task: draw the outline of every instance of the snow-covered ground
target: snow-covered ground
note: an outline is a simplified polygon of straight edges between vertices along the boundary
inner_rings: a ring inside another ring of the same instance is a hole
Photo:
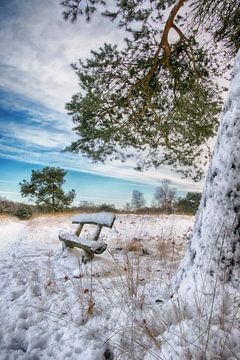
[[[95,257],[93,261],[85,265],[81,263],[80,253],[78,249],[70,250],[66,257],[62,256],[61,244],[58,238],[59,230],[74,232],[76,225],[71,224],[70,216],[58,216],[40,217],[27,221],[20,221],[14,218],[0,218],[0,359],[70,359],[91,360],[114,359],[168,359],[238,359],[237,355],[240,331],[235,327],[231,327],[231,337],[224,342],[231,348],[221,352],[229,357],[220,357],[218,347],[223,345],[217,339],[225,339],[226,333],[223,323],[222,329],[214,323],[207,324],[203,314],[190,312],[188,317],[185,316],[185,310],[180,302],[165,300],[164,285],[172,276],[183,254],[194,218],[185,216],[149,216],[119,215],[116,220],[112,229],[103,229],[100,238],[109,245],[106,252]],[[92,231],[93,227],[89,225],[85,230],[86,237]],[[207,332],[202,333],[205,327]]]

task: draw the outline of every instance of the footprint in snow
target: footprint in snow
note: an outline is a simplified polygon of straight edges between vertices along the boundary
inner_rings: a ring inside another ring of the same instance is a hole
[[[24,289],[20,288],[22,289],[17,289],[11,292],[10,295],[11,301],[13,301],[17,299],[23,295],[24,293]]]

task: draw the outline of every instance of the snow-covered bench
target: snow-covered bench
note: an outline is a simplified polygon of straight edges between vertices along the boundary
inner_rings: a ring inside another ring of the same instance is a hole
[[[63,242],[63,249],[65,250],[66,246],[72,248],[77,247],[83,250],[83,262],[85,263],[93,259],[94,254],[100,254],[104,252],[107,248],[107,244],[97,241],[99,237],[102,227],[112,228],[113,224],[115,220],[115,215],[111,213],[105,212],[101,212],[97,213],[85,213],[77,215],[72,218],[72,224],[79,224],[78,228],[74,234],[63,232],[59,232],[59,240]],[[96,228],[90,239],[82,237],[80,237],[81,232],[85,224],[92,224],[96,225]]]

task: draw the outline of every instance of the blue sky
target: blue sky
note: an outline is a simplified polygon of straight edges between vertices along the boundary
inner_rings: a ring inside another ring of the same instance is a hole
[[[44,166],[59,166],[68,170],[66,188],[74,188],[77,193],[77,201],[83,200],[114,203],[121,206],[131,199],[132,189],[143,191],[150,205],[155,187],[159,185],[162,179],[168,178],[176,189],[181,193],[188,191],[201,191],[202,183],[195,184],[189,180],[181,179],[179,175],[164,167],[157,170],[153,169],[140,173],[134,170],[134,162],[130,161],[126,163],[116,162],[108,162],[104,164],[94,164],[84,156],[61,152],[63,148],[71,143],[75,138],[70,117],[66,114],[65,104],[78,89],[77,78],[69,64],[79,59],[87,57],[91,49],[96,49],[105,41],[121,44],[123,35],[115,26],[105,20],[96,18],[93,23],[87,24],[81,21],[75,24],[63,21],[61,13],[60,0],[0,0],[0,45],[1,49],[0,66],[0,195],[14,200],[21,200],[19,193],[19,182],[23,179],[30,179],[32,169],[38,169]]]

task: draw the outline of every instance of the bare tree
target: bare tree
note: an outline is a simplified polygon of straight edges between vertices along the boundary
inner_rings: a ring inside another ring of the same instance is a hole
[[[170,213],[174,211],[174,204],[176,200],[176,193],[175,189],[172,189],[168,186],[170,185],[170,181],[166,179],[164,179],[161,186],[157,187],[154,195],[154,199],[155,205],[161,209],[161,211],[165,212],[166,213]]]
[[[138,210],[144,207],[146,203],[146,200],[144,198],[144,194],[141,192],[137,190],[133,190],[131,203],[132,207],[136,210]]]

